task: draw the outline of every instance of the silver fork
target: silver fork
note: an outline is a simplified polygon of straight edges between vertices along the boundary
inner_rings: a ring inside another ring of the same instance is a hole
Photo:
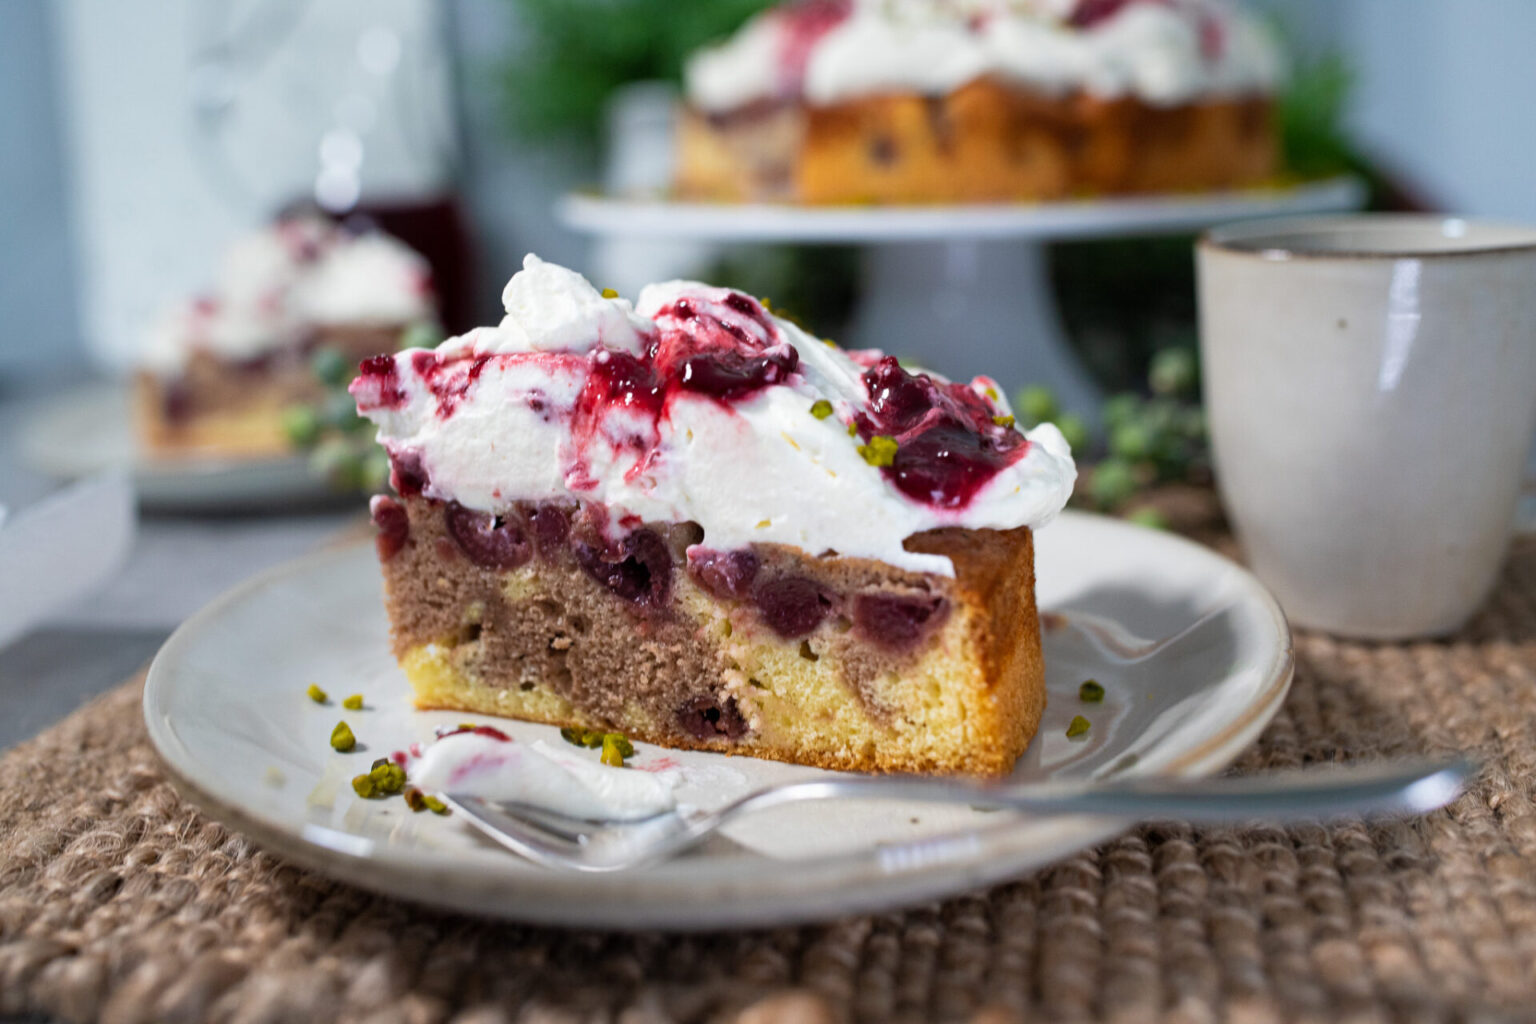
[[[837,777],[789,783],[757,791],[714,811],[669,811],[634,821],[591,821],[525,805],[497,803],[465,794],[441,794],[446,803],[473,826],[503,846],[543,866],[586,872],[612,872],[662,860],[697,844],[732,819],[746,813],[797,802],[834,799],[901,800],[1013,810],[1036,816],[1089,815],[1122,819],[1127,823],[1151,820],[1181,820],[1194,823],[1293,822],[1352,816],[1426,813],[1454,800],[1478,769],[1466,759],[1395,761],[1348,768],[1318,768],[1243,777],[1200,779],[1154,777],[1016,784],[988,784],[958,780],[902,777]]]

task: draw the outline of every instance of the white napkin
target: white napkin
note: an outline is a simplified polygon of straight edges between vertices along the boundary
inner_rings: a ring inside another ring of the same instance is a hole
[[[8,517],[0,507],[0,648],[102,585],[118,571],[129,552],[137,524],[133,490],[125,474],[117,472],[82,481]]]

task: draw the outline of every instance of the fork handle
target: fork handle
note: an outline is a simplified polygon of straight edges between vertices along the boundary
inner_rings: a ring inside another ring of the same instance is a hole
[[[921,778],[860,778],[807,781],[745,798],[739,810],[805,800],[843,798],[894,799],[953,804],[962,802],[989,809],[1010,809],[1037,815],[1089,815],[1144,820],[1165,819],[1204,823],[1225,823],[1255,820],[1286,822],[1350,816],[1423,813],[1445,805],[1457,797],[1478,767],[1467,759],[1394,761],[1359,766],[1316,768],[1251,776],[1205,778],[1153,777],[1006,785],[994,785]]]

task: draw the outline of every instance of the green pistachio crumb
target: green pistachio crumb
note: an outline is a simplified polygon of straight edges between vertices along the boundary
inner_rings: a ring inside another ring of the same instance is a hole
[[[436,796],[430,795],[424,796],[424,803],[429,810],[438,815],[448,815],[450,811],[446,804]]]
[[[1105,695],[1105,688],[1093,678],[1085,681],[1080,685],[1078,694],[1081,701],[1085,703],[1101,703]]]
[[[1081,715],[1076,715],[1071,721],[1066,730],[1066,736],[1070,739],[1074,739],[1086,735],[1088,732],[1091,724],[1087,718]]]
[[[316,703],[321,704],[325,704],[328,700],[328,694],[316,684],[311,684],[306,691],[307,696]]]
[[[812,416],[819,420],[823,420],[829,417],[833,411],[833,407],[830,401],[825,399],[818,399],[810,408],[810,412]]]
[[[850,437],[856,437],[858,432],[857,424],[851,420],[847,425],[847,432]]]
[[[347,697],[342,701],[343,707],[349,710],[361,710],[364,705],[362,694],[355,694]]]
[[[759,302],[765,311],[772,312],[772,308],[770,300],[767,296],[759,297]]]
[[[406,774],[403,768],[399,765],[387,760],[382,760],[375,764],[368,774],[379,791],[384,794],[393,794],[402,792],[406,782]]]
[[[617,744],[604,741],[600,758],[603,764],[616,768],[624,766],[624,757]]]
[[[407,787],[403,794],[406,805],[412,812],[419,813],[427,808],[425,797],[420,789],[413,787]]]
[[[356,744],[356,739],[351,729],[345,721],[341,721],[334,728],[330,738],[331,747],[340,752],[346,752],[352,750]]]
[[[602,745],[604,734],[600,731],[577,727],[563,727],[561,731],[561,738],[572,745],[594,749]]]
[[[370,774],[360,774],[352,778],[351,785],[357,795],[365,799],[372,799],[381,796]]]
[[[824,345],[834,349],[838,347],[837,343],[832,338],[823,338],[822,341]]]
[[[1013,427],[1016,421],[1014,415],[995,415],[991,418],[994,425],[1005,428],[1009,428]]]
[[[605,746],[612,745],[618,749],[622,757],[626,759],[635,755],[635,748],[625,735],[618,733],[608,733],[603,735],[603,742]]]
[[[602,297],[605,299],[615,299],[619,297],[619,293],[615,289],[609,288],[604,288],[601,292]]]
[[[863,459],[870,465],[876,467],[884,467],[892,465],[898,446],[894,438],[883,435],[876,435],[871,437],[869,443],[859,446],[857,450]]]

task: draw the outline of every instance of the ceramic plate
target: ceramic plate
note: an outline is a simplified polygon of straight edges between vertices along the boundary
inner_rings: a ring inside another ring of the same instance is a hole
[[[939,241],[962,239],[1063,239],[1193,231],[1228,221],[1275,215],[1357,209],[1366,194],[1360,180],[1345,177],[1289,187],[1157,196],[1129,196],[1053,202],[893,206],[797,206],[784,204],[683,202],[662,198],[632,198],[578,193],[565,196],[559,211],[567,226],[596,235],[734,241],[860,242]]]
[[[1012,878],[1122,831],[1126,821],[1079,817],[1029,820],[1011,813],[884,802],[797,805],[742,819],[705,847],[671,863],[612,875],[582,875],[539,869],[490,844],[456,818],[412,813],[401,802],[356,799],[348,781],[378,757],[432,737],[435,726],[476,716],[411,710],[406,682],[389,656],[379,574],[371,544],[345,548],[276,569],[237,589],[186,622],[162,648],[149,673],[143,703],[150,736],[182,792],[206,812],[280,855],[347,882],[441,907],[536,922],[620,928],[708,928],[802,921],[915,902]],[[1041,730],[1013,773],[1018,780],[1125,773],[1209,774],[1230,763],[1278,709],[1291,679],[1291,642],[1281,611],[1262,586],[1240,567],[1189,541],[1106,518],[1068,513],[1037,539],[1038,598],[1050,613],[1044,636],[1050,699]],[[710,753],[664,751],[640,744],[637,765],[667,756],[682,766],[680,801],[716,805],[764,785],[821,774],[820,770]],[[363,693],[367,708],[356,712],[316,705],[304,695],[313,682],[333,696]],[[364,750],[337,755],[327,742],[339,718],[350,722]],[[498,722],[518,739],[560,742],[553,727]],[[1108,695],[1101,705],[1080,704],[1076,689],[1089,676],[1102,682]],[[1087,739],[1067,740],[1066,723],[1081,712],[1093,722]]]
[[[309,466],[304,456],[239,459],[199,456],[174,459],[155,458],[140,451],[132,434],[129,391],[122,385],[102,384],[71,393],[49,403],[24,429],[22,452],[34,467],[51,476],[73,479],[119,469],[128,471],[140,504],[147,508],[193,512],[246,510],[295,503],[318,503],[336,499],[336,493]]]

